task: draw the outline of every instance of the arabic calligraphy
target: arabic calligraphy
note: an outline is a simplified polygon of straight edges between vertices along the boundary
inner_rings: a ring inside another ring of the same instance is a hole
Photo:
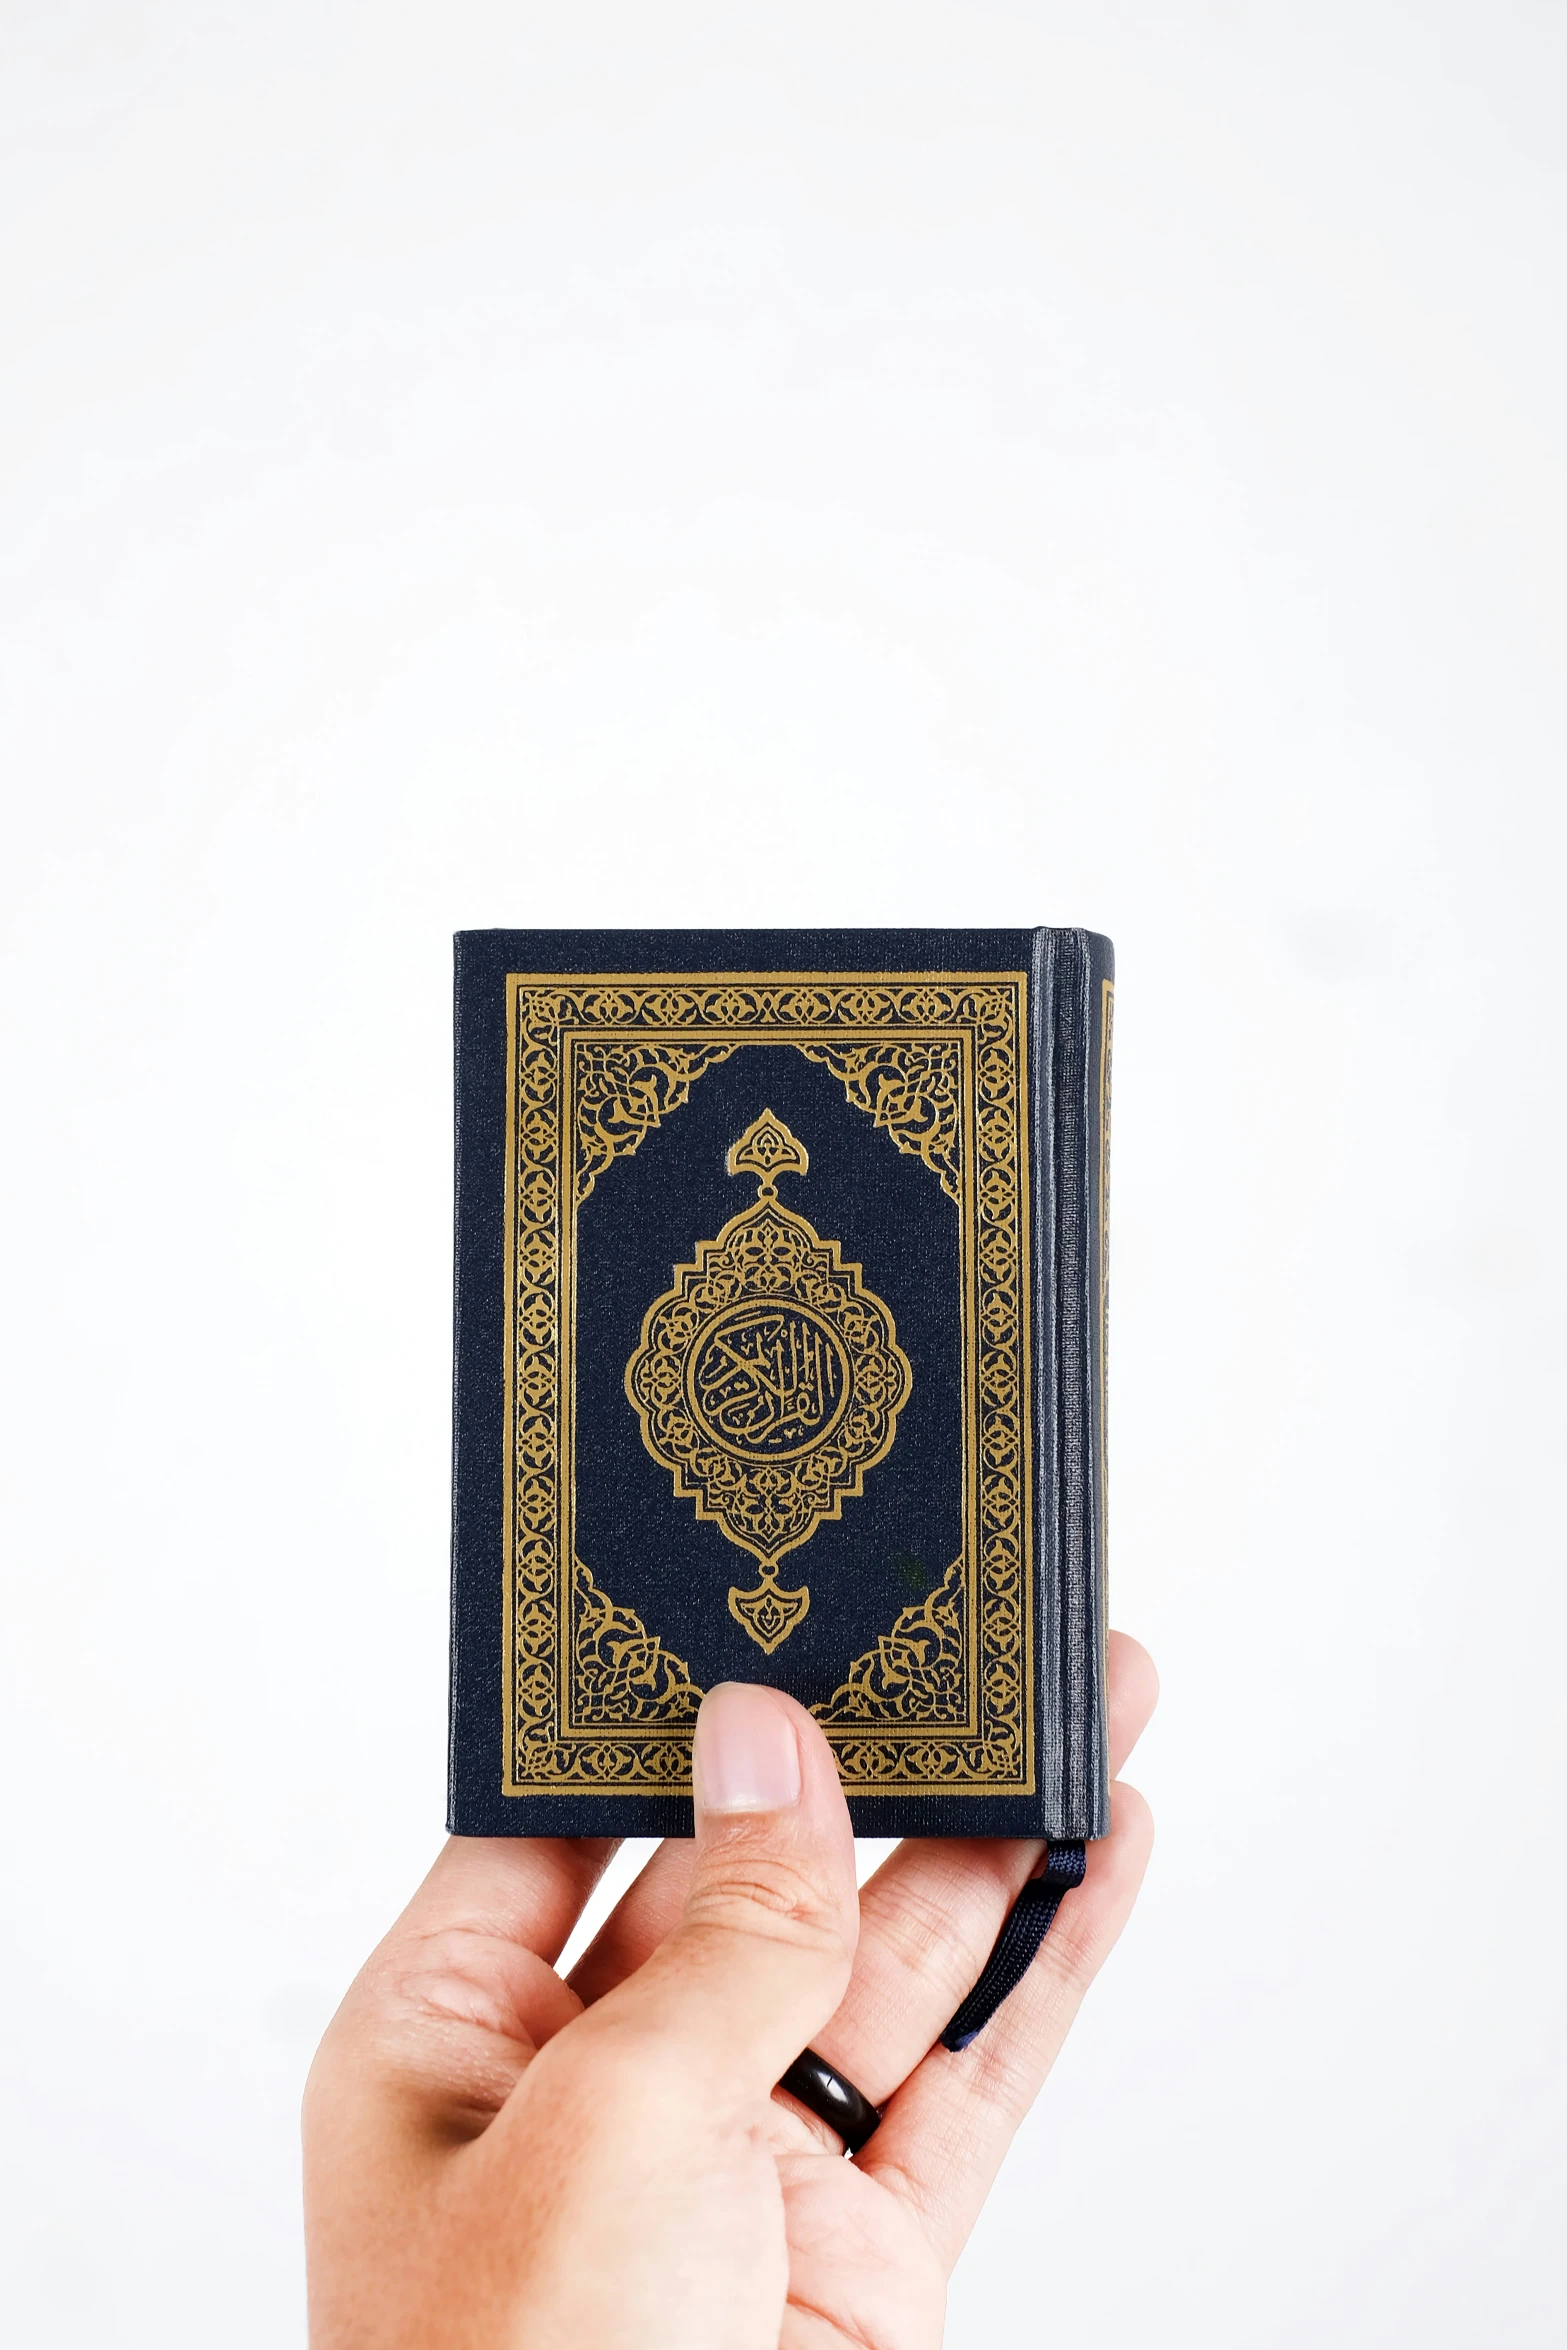
[[[688,1379],[693,1414],[714,1440],[762,1461],[798,1454],[829,1433],[847,1406],[850,1390],[849,1364],[839,1343],[822,1319],[796,1306],[755,1303],[736,1307],[712,1326],[691,1357]]]

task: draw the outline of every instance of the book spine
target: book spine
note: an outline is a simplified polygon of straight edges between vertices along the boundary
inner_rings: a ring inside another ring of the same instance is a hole
[[[1113,951],[1108,940],[1083,930],[1053,930],[1036,933],[1034,967],[1034,1162],[1040,1190],[1033,1216],[1037,1271],[1034,1326],[1035,1516],[1040,1580],[1038,1752],[1046,1834],[1059,1840],[1097,1837],[1109,1829],[1109,1792],[1105,1702],[1106,1580],[1106,1338],[1110,1069],[1113,1005]]]

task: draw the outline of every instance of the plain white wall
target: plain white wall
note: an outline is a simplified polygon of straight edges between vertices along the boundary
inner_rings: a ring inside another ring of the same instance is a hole
[[[1556,2343],[1563,2178],[1560,875],[1567,536],[1563,11],[1544,5],[989,4],[767,5],[8,0],[0,14],[0,596],[4,707],[4,1750],[5,2332],[18,2344],[260,2350],[302,2341],[294,2116],[314,2037],[436,1846],[443,1802],[449,1347],[449,932],[489,924],[1088,922],[1119,944],[1113,1251],[1113,1613],[1157,1651],[1166,1698],[1135,1770],[1162,1823],[1146,1900],[1011,2162],[955,2284],[949,2340],[1277,2349]]]

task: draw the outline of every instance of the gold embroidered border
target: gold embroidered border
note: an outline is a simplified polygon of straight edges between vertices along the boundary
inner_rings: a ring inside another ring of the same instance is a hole
[[[820,1709],[847,1788],[856,1793],[1029,1793],[1034,1788],[1029,1368],[1026,980],[1022,973],[849,975],[805,974],[508,978],[506,1414],[513,1456],[506,1486],[508,1794],[689,1789],[689,1725],[699,1695],[684,1664],[598,1587],[574,1553],[574,1214],[600,1172],[685,1099],[696,1076],[746,1043],[791,1044],[834,1070],[851,1100],[930,1166],[960,1208],[965,1430],[964,1554],[922,1610],[908,1610]],[[932,1719],[955,1688],[964,1698],[964,1725]],[[929,1671],[903,1670],[923,1640]]]

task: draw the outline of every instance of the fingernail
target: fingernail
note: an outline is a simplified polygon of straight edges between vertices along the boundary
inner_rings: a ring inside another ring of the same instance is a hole
[[[697,1721],[694,1746],[695,1799],[699,1810],[709,1813],[762,1812],[790,1807],[798,1801],[801,1790],[801,1765],[795,1729],[786,1710],[765,1687],[732,1683],[715,1686],[703,1699]]]

